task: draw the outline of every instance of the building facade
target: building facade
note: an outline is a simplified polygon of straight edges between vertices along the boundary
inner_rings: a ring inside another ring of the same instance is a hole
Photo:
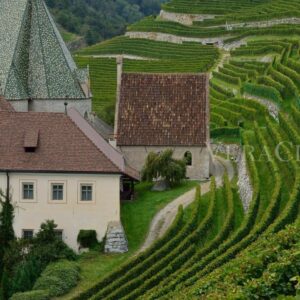
[[[99,242],[105,235],[110,223],[120,223],[120,187],[123,179],[138,180],[140,174],[127,165],[122,154],[107,143],[85,120],[73,107],[66,113],[15,112],[9,103],[0,98],[0,190],[10,194],[15,208],[15,214],[14,229],[17,237],[31,238],[39,229],[41,224],[47,220],[54,220],[57,225],[57,232],[66,243],[76,251],[78,251],[77,236],[80,230],[96,230]]]
[[[118,83],[116,116],[114,132],[115,136],[114,144],[123,154],[128,163],[141,172],[149,152],[160,152],[171,148],[174,152],[174,158],[180,159],[187,158],[187,178],[200,180],[209,178],[212,166],[212,160],[210,146],[208,84],[209,80],[208,75],[204,74],[166,74],[122,73],[122,60],[118,58]]]

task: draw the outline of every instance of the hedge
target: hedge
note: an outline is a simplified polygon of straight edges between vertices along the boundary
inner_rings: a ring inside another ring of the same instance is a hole
[[[223,181],[224,181],[224,186],[223,190],[224,198],[226,201],[228,210],[224,224],[221,231],[217,235],[213,240],[213,241],[203,248],[198,250],[195,256],[190,259],[183,267],[176,272],[165,278],[153,291],[149,291],[148,293],[143,296],[148,299],[157,299],[163,296],[168,292],[172,290],[176,286],[178,277],[183,271],[189,269],[195,264],[202,259],[212,251],[222,244],[228,237],[232,230],[234,225],[234,209],[233,196],[229,179],[227,174],[225,173]]]
[[[193,213],[193,217],[183,226],[183,222],[180,222],[181,226],[177,230],[174,236],[166,235],[164,241],[164,243],[159,245],[159,248],[155,248],[151,247],[152,251],[147,250],[134,259],[130,262],[126,263],[121,268],[105,278],[98,283],[92,288],[84,294],[89,294],[88,298],[93,295],[96,297],[105,297],[114,291],[118,287],[122,286],[133,278],[135,278],[137,274],[142,274],[146,270],[152,266],[155,262],[161,259],[170,253],[173,249],[177,247],[185,236],[191,231],[193,231],[197,223],[196,213]],[[195,197],[194,206],[194,210],[198,211],[200,206],[200,190],[201,189],[197,188]],[[79,299],[85,299],[87,298],[82,298],[83,296]],[[109,279],[114,278],[114,281]],[[175,224],[179,224],[176,221]],[[147,256],[144,254],[147,253]]]
[[[215,201],[212,199],[207,215],[203,221],[199,223],[198,221],[198,217],[200,209],[200,201],[198,201],[199,204],[194,208],[191,219],[188,226],[189,230],[182,229],[184,234],[185,235],[179,234],[176,239],[180,242],[177,247],[169,245],[166,253],[161,255],[154,260],[152,260],[152,264],[147,265],[143,264],[139,266],[139,270],[130,270],[130,277],[128,274],[118,280],[95,295],[92,299],[101,299],[105,296],[105,299],[117,299],[128,294],[139,286],[145,281],[148,280],[152,282],[156,280],[153,276],[171,264],[174,269],[185,261],[195,253],[195,249],[194,245],[196,241],[200,239],[210,227],[214,210]],[[212,189],[215,190],[215,182],[213,179],[212,184]],[[200,191],[198,188],[196,198],[200,197]]]
[[[68,261],[61,261],[48,265],[46,269],[42,273],[40,278],[36,282],[33,289],[36,290],[44,290],[48,291],[50,297],[55,297],[63,295],[70,291],[74,287],[76,286],[80,276],[79,269],[77,263]]]
[[[257,78],[257,81],[258,83],[263,85],[272,87],[279,91],[281,93],[283,92],[285,87],[280,83],[272,79],[271,77],[267,76],[261,76]]]
[[[188,269],[186,269],[180,274],[171,282],[168,285],[164,290],[166,295],[167,293],[172,291],[176,288],[178,290],[184,288],[183,282],[188,282],[193,275],[198,271],[203,269],[208,264],[212,262],[216,259],[217,261],[216,265],[221,265],[228,261],[239,252],[239,249],[234,248],[231,252],[230,248],[232,247],[242,240],[249,233],[253,226],[255,222],[257,213],[259,206],[260,201],[259,190],[258,191],[259,186],[256,169],[253,158],[251,153],[246,153],[247,161],[252,173],[253,176],[250,178],[256,177],[254,181],[256,185],[254,187],[253,201],[251,203],[250,207],[249,212],[242,225],[239,230],[235,233],[229,239],[219,246],[219,248],[213,251],[206,257],[204,257],[204,261],[201,260],[193,265]],[[190,284],[194,283],[198,279],[194,278],[188,283]],[[244,242],[241,247],[242,249],[248,245]],[[219,258],[224,252],[223,256]],[[157,298],[153,297],[152,300]]]
[[[285,88],[285,94],[287,97],[292,96],[298,96],[298,90],[296,86],[292,80],[288,77],[280,72],[279,72],[273,68],[270,68],[269,70],[269,74],[277,81],[281,83]]]
[[[241,84],[241,79],[239,77],[235,77],[218,72],[214,71],[213,70],[213,75],[215,78],[229,83],[232,84],[240,86]]]
[[[229,76],[235,77],[239,77],[242,81],[244,81],[248,80],[248,75],[244,73],[237,72],[226,68],[225,67],[221,67],[220,69],[219,67],[219,72],[220,72]]]
[[[211,138],[226,137],[234,137],[239,138],[240,136],[240,128],[238,127],[222,127],[224,128],[219,128],[212,130],[211,131]]]
[[[244,83],[242,88],[242,92],[243,94],[247,94],[262,98],[271,100],[275,102],[280,105],[282,102],[283,101],[279,91],[272,87],[263,85],[248,83]]]
[[[218,84],[213,81],[210,81],[210,87],[222,94],[228,97],[234,97],[234,93],[229,89]]]

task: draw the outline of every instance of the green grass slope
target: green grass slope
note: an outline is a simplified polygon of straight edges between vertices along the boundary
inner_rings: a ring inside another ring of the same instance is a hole
[[[132,26],[128,30],[151,32],[163,32],[182,36],[205,37],[218,37],[226,34],[225,47],[204,46],[196,42],[179,44],[121,37],[86,49],[78,53],[77,62],[89,62],[92,71],[94,59],[102,64],[91,78],[113,78],[114,60],[96,56],[124,54],[155,59],[150,61],[125,60],[125,72],[210,72],[211,132],[213,140],[235,140],[249,150],[244,153],[254,192],[249,210],[242,219],[238,217],[240,200],[236,187],[225,178],[225,186],[218,190],[212,180],[212,193],[204,198],[196,197],[191,217],[185,219],[180,212],[169,233],[142,254],[133,258],[102,278],[89,289],[73,299],[200,299],[273,299],[281,296],[295,296],[299,287],[300,264],[298,231],[299,227],[300,183],[299,161],[300,129],[300,38],[297,20],[300,10],[300,2],[295,0],[290,1],[274,0],[263,1],[233,0],[219,1],[197,0],[173,0],[162,7],[170,12],[218,15],[214,19],[198,22],[189,26],[150,17]],[[227,29],[226,23],[273,20],[293,17],[294,24],[280,24],[249,28],[244,24],[239,28]],[[95,93],[95,101],[100,113],[105,103],[113,103],[115,95],[107,96],[106,101]],[[243,46],[227,47],[233,43],[243,41]],[[104,62],[110,65],[107,75],[104,67]],[[107,91],[99,87],[99,95]]]

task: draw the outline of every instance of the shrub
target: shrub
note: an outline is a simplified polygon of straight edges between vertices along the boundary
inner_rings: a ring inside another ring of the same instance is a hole
[[[65,261],[60,261],[55,263],[48,265],[44,271],[41,276],[36,282],[33,289],[36,290],[47,290],[52,298],[53,297],[60,296],[65,294],[72,288],[76,285],[79,278],[79,268],[77,264],[73,262]]]
[[[13,295],[10,299],[11,300],[49,300],[50,298],[48,291],[44,290],[33,290],[35,291],[31,291],[22,293],[17,293]]]
[[[230,137],[240,137],[240,128],[236,127],[231,127],[233,128],[228,127],[224,127],[222,128],[218,128],[211,131],[211,136],[212,138],[225,137],[223,136]]]
[[[77,238],[77,242],[84,248],[90,248],[94,246],[98,243],[97,236],[97,234],[95,230],[80,230],[80,231]]]

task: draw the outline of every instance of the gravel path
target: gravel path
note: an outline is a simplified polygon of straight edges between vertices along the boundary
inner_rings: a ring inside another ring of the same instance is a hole
[[[170,203],[160,211],[155,216],[151,223],[149,232],[145,242],[140,249],[139,252],[141,252],[148,248],[155,240],[163,236],[174,220],[177,214],[179,205],[183,205],[184,208],[191,204],[194,200],[196,188],[179,197]],[[234,175],[234,169],[231,162],[218,157],[219,158],[215,158],[214,169],[214,174],[218,186],[222,185],[222,178],[225,170],[226,170],[231,180]],[[210,190],[210,182],[206,182],[201,184],[201,191],[202,195],[208,193]]]

